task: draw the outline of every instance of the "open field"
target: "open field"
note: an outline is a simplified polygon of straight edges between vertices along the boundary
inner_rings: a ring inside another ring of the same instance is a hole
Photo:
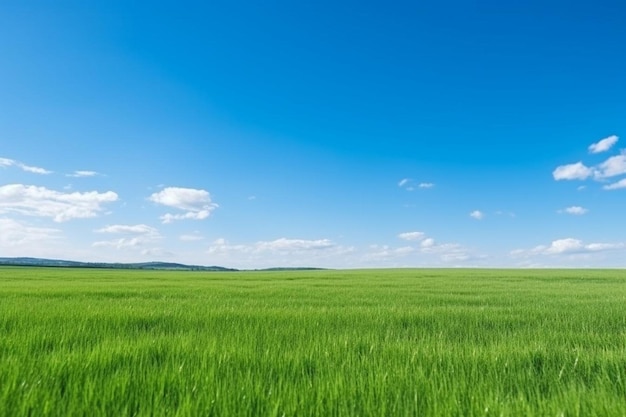
[[[626,271],[576,270],[391,270],[267,272],[179,272],[78,269],[16,268],[0,268],[0,416],[415,416],[626,416]]]

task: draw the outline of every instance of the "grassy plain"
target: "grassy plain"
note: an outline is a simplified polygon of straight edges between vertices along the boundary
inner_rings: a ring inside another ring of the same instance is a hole
[[[182,272],[28,268],[0,268],[0,416],[493,416],[626,416],[626,271],[576,270],[393,270],[250,272]]]

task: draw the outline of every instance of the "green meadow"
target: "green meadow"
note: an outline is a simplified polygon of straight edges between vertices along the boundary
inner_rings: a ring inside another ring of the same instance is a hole
[[[0,416],[548,416],[626,416],[626,270],[452,270],[434,269],[254,272],[184,272],[0,267]]]

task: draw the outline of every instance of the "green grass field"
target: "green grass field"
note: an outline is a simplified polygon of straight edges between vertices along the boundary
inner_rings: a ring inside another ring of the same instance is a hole
[[[375,270],[349,271],[241,272],[226,273],[16,268],[0,268],[0,416],[483,416],[626,416],[626,271],[572,270]]]

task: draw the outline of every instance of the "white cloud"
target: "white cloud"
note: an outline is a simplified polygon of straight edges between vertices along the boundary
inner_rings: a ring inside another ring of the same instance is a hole
[[[409,241],[417,240],[421,240],[425,237],[425,233],[416,231],[414,232],[409,232],[399,233],[398,238]]]
[[[433,238],[426,238],[420,244],[422,248],[431,248],[435,246],[435,242]]]
[[[205,253],[209,255],[210,263],[238,267],[250,267],[257,268],[281,266],[314,266],[318,267],[345,266],[350,264],[355,248],[340,245],[328,239],[296,239],[282,238],[266,241],[260,241],[249,244],[232,244],[221,238],[212,242]]]
[[[81,170],[77,171],[74,171],[74,173],[66,175],[69,177],[73,177],[77,178],[84,177],[91,177],[99,175],[97,172],[93,171],[90,171]]]
[[[603,139],[596,143],[590,145],[588,149],[590,153],[599,153],[607,151],[618,141],[618,136],[612,135]]]
[[[596,179],[601,179],[626,174],[626,154],[622,153],[622,154],[610,157],[605,161],[597,166],[599,167],[594,171],[594,175]]]
[[[256,244],[256,249],[259,251],[297,251],[322,250],[331,248],[336,246],[333,242],[327,239],[312,240],[280,238],[272,241],[261,241]]]
[[[100,229],[95,230],[95,232],[100,233],[130,234],[150,235],[155,236],[160,235],[157,229],[147,225],[143,224],[139,224],[137,225],[110,225]]]
[[[468,215],[471,217],[477,220],[481,220],[485,217],[484,213],[479,210],[474,210]]]
[[[557,167],[553,172],[553,176],[555,180],[584,180],[588,178],[594,174],[594,170],[586,166],[581,162],[576,162],[578,163],[564,165]]]
[[[50,171],[43,168],[38,167],[30,166],[18,161],[10,159],[4,158],[0,158],[0,167],[4,167],[3,168],[15,166],[27,172],[43,175],[47,175],[53,173],[53,171]]]
[[[168,213],[160,217],[163,223],[169,223],[175,220],[181,220],[186,219],[199,220],[206,219],[218,205],[212,202],[209,192],[199,189],[173,187],[169,187],[153,194],[148,198],[152,202],[185,211],[185,213],[175,214]]]
[[[543,251],[547,254],[560,254],[568,252],[575,252],[580,251],[585,248],[581,240],[577,239],[570,238],[566,238],[553,241],[550,246]]]
[[[35,243],[40,242],[49,242],[59,238],[61,232],[59,229],[35,227],[24,224],[9,218],[0,218],[0,247],[30,246]]]
[[[571,206],[557,212],[561,213],[565,213],[573,215],[582,215],[587,214],[589,210],[580,206]]]
[[[201,210],[199,211],[192,211],[181,214],[175,214],[167,213],[159,217],[165,225],[176,220],[202,220],[208,218],[210,215],[211,210]]]
[[[426,189],[431,188],[435,186],[435,184],[430,182],[423,182],[416,184],[416,182],[409,178],[404,178],[398,182],[398,187],[403,188],[408,191],[414,191],[416,187],[422,189]]]
[[[117,201],[118,195],[111,191],[101,193],[94,191],[82,193],[78,192],[66,193],[50,190],[44,187],[30,186],[19,184],[11,184],[0,187],[0,213],[12,212],[30,216],[49,217],[56,222],[62,222],[74,219],[96,217],[103,209],[104,204]]]
[[[623,179],[617,182],[607,185],[604,186],[603,189],[608,190],[613,190],[626,188],[626,178]]]
[[[92,246],[97,247],[111,247],[116,249],[137,248],[143,247],[146,245],[151,244],[162,238],[157,229],[143,224],[139,224],[137,225],[110,225],[94,231],[98,233],[115,234],[131,235],[130,237],[126,237],[110,240],[93,242]]]
[[[511,255],[516,256],[549,255],[583,254],[588,253],[593,253],[612,250],[621,249],[625,247],[624,243],[596,243],[584,244],[583,240],[572,238],[565,238],[552,241],[550,245],[540,245],[528,250],[518,249],[511,252]]]
[[[385,261],[393,259],[400,258],[404,257],[416,251],[416,249],[410,246],[399,247],[397,248],[393,248],[387,245],[370,245],[370,252],[366,256],[367,261]]]
[[[229,245],[225,239],[221,238],[216,240],[209,248],[209,253],[221,251],[233,251],[250,253],[273,252],[282,252],[280,253],[291,252],[316,251],[331,249],[338,247],[335,243],[328,239],[309,240],[303,239],[293,239],[281,238],[270,241],[260,241],[250,245]]]
[[[97,241],[92,244],[93,247],[111,247],[116,249],[120,249],[135,248],[141,246],[146,243],[146,240],[139,237],[133,237],[131,238],[121,238],[112,240],[104,241]]]

